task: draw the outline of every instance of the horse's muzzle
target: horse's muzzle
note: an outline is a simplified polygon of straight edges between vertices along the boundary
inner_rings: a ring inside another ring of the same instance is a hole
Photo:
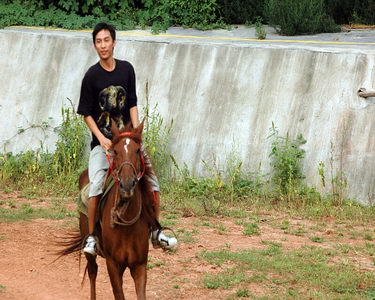
[[[134,194],[134,190],[137,183],[138,182],[136,178],[131,178],[124,180],[120,180],[120,196],[123,198],[129,198],[133,196]]]

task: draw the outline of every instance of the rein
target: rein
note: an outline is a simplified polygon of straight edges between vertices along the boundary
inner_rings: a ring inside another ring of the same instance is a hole
[[[142,208],[142,203],[140,203],[138,211],[135,217],[129,221],[125,220],[121,217],[121,213],[117,210],[124,201],[119,201],[119,195],[120,181],[119,174],[123,166],[127,165],[131,166],[133,170],[135,175],[137,176],[136,180],[136,185],[144,175],[145,171],[145,163],[143,154],[141,152],[140,156],[141,164],[141,169],[138,175],[137,175],[137,171],[133,163],[128,160],[122,162],[118,168],[114,167],[114,162],[110,160],[110,155],[106,154],[107,159],[109,164],[109,175],[111,175],[114,180],[116,184],[115,189],[116,189],[115,194],[115,204],[113,208],[112,206],[111,213],[111,224],[113,228],[116,223],[118,225],[129,226],[134,224],[139,218],[141,214]],[[126,137],[131,138],[131,132],[122,132],[119,137]],[[123,210],[122,213],[124,213],[127,211],[130,201],[127,201]]]

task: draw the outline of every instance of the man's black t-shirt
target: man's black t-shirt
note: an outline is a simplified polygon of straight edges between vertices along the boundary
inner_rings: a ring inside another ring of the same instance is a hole
[[[107,71],[98,63],[89,68],[82,81],[79,105],[77,112],[84,116],[91,116],[97,124],[100,131],[108,138],[112,139],[111,128],[111,118],[115,120],[120,130],[130,119],[129,109],[137,105],[136,87],[135,75],[133,66],[127,61],[116,60],[116,66],[114,70],[110,72]],[[93,133],[92,137],[91,149],[100,144],[96,137]]]

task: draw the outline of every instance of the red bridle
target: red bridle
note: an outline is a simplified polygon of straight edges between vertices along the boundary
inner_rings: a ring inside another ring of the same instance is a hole
[[[106,155],[109,165],[109,173],[117,183],[118,183],[120,179],[118,178],[117,173],[115,176],[114,171],[117,169],[114,169],[114,162],[111,163],[110,158],[110,156],[107,152]],[[142,178],[145,172],[145,164],[144,157],[142,152],[140,152],[141,168],[141,170],[137,177],[137,182]],[[124,137],[131,138],[132,134],[131,132],[123,132],[119,134],[120,137]],[[124,161],[120,166],[120,170],[123,165],[128,164],[135,170],[135,168],[133,164],[129,161]]]

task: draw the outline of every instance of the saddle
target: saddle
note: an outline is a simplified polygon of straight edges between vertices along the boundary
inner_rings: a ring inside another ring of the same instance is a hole
[[[88,204],[89,194],[90,183],[87,184],[87,185],[83,187],[79,194],[77,198],[77,201],[78,211],[84,214],[88,217],[87,204]],[[103,194],[98,205],[100,214],[101,214],[109,192],[113,186],[114,185],[114,181],[112,177],[108,177],[108,178],[105,183],[104,190]]]

